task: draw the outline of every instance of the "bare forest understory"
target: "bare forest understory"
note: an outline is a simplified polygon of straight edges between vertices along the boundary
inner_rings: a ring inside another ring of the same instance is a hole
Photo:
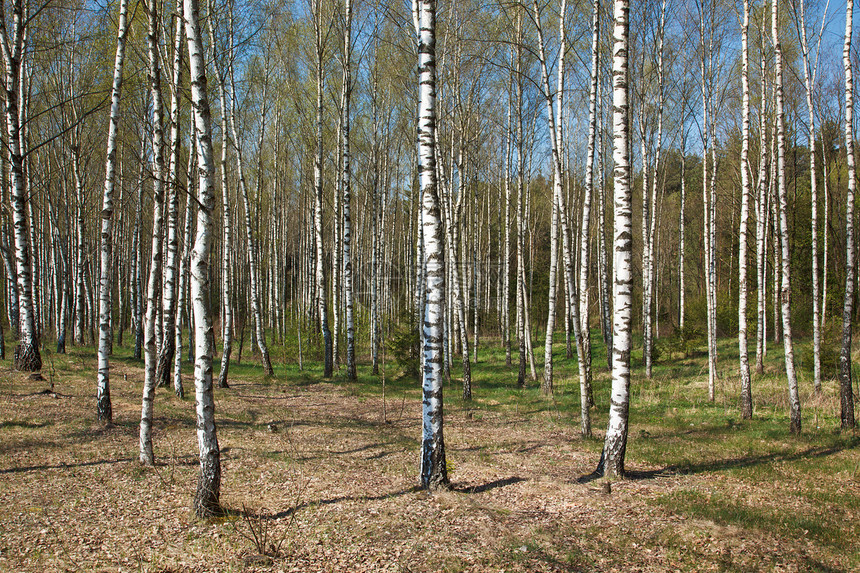
[[[418,383],[392,377],[395,367],[389,363],[384,405],[381,379],[360,374],[357,382],[323,381],[316,364],[302,372],[279,363],[274,377],[263,377],[259,363],[234,366],[230,390],[216,390],[216,416],[223,466],[222,501],[228,515],[208,521],[194,520],[190,506],[198,471],[193,398],[181,400],[164,388],[156,394],[154,441],[158,466],[146,469],[138,463],[138,430],[143,370],[117,347],[111,371],[114,424],[106,427],[93,422],[96,358],[91,348],[47,357],[43,381],[34,381],[3,366],[0,395],[0,571],[646,571],[856,571],[860,564],[860,441],[855,433],[838,433],[837,383],[825,382],[823,396],[814,398],[808,378],[802,381],[805,423],[802,437],[790,436],[781,357],[773,351],[766,374],[753,379],[757,410],[751,424],[740,420],[730,340],[720,344],[725,367],[716,403],[707,402],[706,355],[656,364],[653,382],[634,370],[626,481],[585,480],[598,461],[606,419],[609,377],[595,356],[595,440],[580,439],[575,361],[558,358],[555,398],[543,398],[536,382],[517,389],[515,369],[506,368],[500,351],[481,349],[481,360],[473,366],[474,401],[460,401],[456,379],[446,385],[445,431],[452,491],[430,494],[417,487],[420,422]]]

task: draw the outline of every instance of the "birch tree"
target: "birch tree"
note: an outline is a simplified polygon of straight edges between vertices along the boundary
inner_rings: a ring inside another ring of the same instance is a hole
[[[227,99],[224,79],[219,62],[215,55],[215,39],[213,18],[208,18],[208,29],[213,66],[221,111],[220,123],[223,140],[219,164],[221,178],[222,232],[222,265],[221,282],[222,314],[221,318],[222,326],[222,354],[218,382],[218,388],[228,388],[229,369],[233,340],[233,270],[231,262],[233,235],[232,217],[227,174],[228,152],[230,146],[227,143],[230,133],[228,122]]]
[[[851,56],[851,50],[853,27],[853,0],[847,0],[846,13],[846,23],[843,50],[843,64],[845,80],[845,116],[844,131],[848,179],[846,202],[846,282],[843,307],[842,342],[840,356],[840,413],[841,429],[846,430],[853,429],[855,425],[854,406],[851,369],[852,365],[851,355],[852,333],[853,300],[855,284],[854,268],[856,256],[854,241],[854,205],[856,190],[856,170],[854,153],[853,114],[853,70]]]
[[[173,68],[171,85],[172,89],[170,109],[170,153],[167,184],[167,208],[166,255],[164,265],[164,278],[162,302],[162,343],[157,364],[156,377],[158,386],[165,386],[169,384],[175,349],[175,334],[177,315],[179,248],[178,226],[179,168],[181,142],[180,137],[180,99],[182,60],[182,36],[181,9],[174,36]]]
[[[145,326],[145,350],[144,383],[142,401],[140,431],[140,463],[147,465],[154,465],[154,458],[152,444],[152,427],[154,395],[157,382],[156,373],[158,350],[156,339],[158,328],[159,291],[163,256],[162,246],[163,220],[164,158],[163,107],[161,93],[161,71],[159,55],[159,19],[157,3],[151,0],[148,7],[149,23],[149,30],[147,38],[149,61],[149,75],[152,110],[153,182],[153,222],[151,259],[147,290],[147,300]]]
[[[748,47],[749,15],[750,11],[749,0],[744,0],[742,32],[742,146],[740,163],[741,181],[741,207],[739,237],[738,271],[739,293],[738,316],[739,326],[738,337],[742,403],[742,415],[744,419],[752,419],[752,402],[750,372],[747,343],[747,232],[749,213],[749,200],[751,191],[749,167],[750,123],[749,56]]]
[[[818,224],[818,194],[816,148],[816,132],[815,109],[813,99],[818,67],[816,62],[814,71],[810,59],[810,47],[808,39],[804,0],[800,0],[798,12],[798,29],[800,36],[802,61],[808,118],[808,134],[810,182],[811,216],[811,251],[812,273],[813,335],[813,384],[816,395],[821,392],[821,303],[819,279]],[[826,6],[822,18],[822,32],[826,18],[827,8]],[[820,34],[817,34],[819,39],[817,43],[820,47]]]
[[[116,53],[114,66],[110,113],[107,141],[104,190],[101,214],[102,220],[100,250],[100,297],[97,398],[97,420],[109,423],[112,419],[109,377],[109,355],[111,351],[111,280],[113,272],[111,267],[112,257],[112,227],[114,207],[114,194],[116,178],[116,162],[120,107],[126,39],[128,28],[127,22],[128,0],[121,0],[119,10]]]
[[[593,0],[592,5],[592,25],[591,64],[589,96],[588,145],[586,161],[585,186],[582,212],[579,283],[580,287],[579,311],[581,336],[584,343],[584,359],[580,371],[581,434],[585,439],[591,436],[591,428],[587,376],[585,369],[590,369],[590,348],[589,293],[588,285],[589,273],[589,234],[591,215],[591,202],[594,191],[594,170],[597,123],[597,103],[599,79],[599,30],[600,0]]]
[[[209,311],[210,293],[210,279],[209,258],[211,247],[212,212],[215,206],[213,153],[210,109],[208,100],[204,50],[200,28],[198,0],[184,0],[185,26],[189,56],[190,81],[198,165],[198,199],[197,228],[190,269],[191,303],[193,307],[195,330],[195,382],[197,423],[200,469],[193,506],[197,516],[203,518],[221,513],[220,502],[220,487],[221,477],[220,454],[214,417],[213,372],[214,338],[212,334],[212,318]]]
[[[29,229],[28,195],[24,165],[25,159],[21,144],[21,79],[24,66],[24,47],[29,15],[24,0],[13,0],[11,20],[12,27],[11,38],[7,30],[7,21],[5,3],[0,3],[0,40],[5,68],[5,96],[4,108],[6,120],[8,155],[10,166],[10,181],[13,229],[17,278],[17,288],[19,324],[18,329],[19,343],[15,350],[14,367],[19,370],[29,372],[40,372],[42,364],[33,298],[31,244]]]
[[[355,335],[355,329],[353,313],[353,273],[351,248],[352,232],[351,203],[350,132],[351,69],[352,35],[352,0],[345,0],[344,13],[345,28],[344,37],[342,134],[342,144],[343,152],[342,159],[343,221],[343,291],[345,302],[345,313],[347,341],[346,354],[346,376],[348,380],[356,380]]]
[[[327,308],[327,289],[325,277],[325,268],[323,240],[323,100],[324,93],[323,64],[325,53],[325,35],[323,29],[323,16],[321,0],[315,0],[313,4],[313,22],[315,34],[316,74],[316,155],[314,165],[314,228],[316,261],[315,266],[317,291],[315,295],[324,343],[324,378],[330,378],[333,373],[333,347],[331,331],[329,326]]]
[[[615,212],[614,238],[613,285],[614,314],[613,319],[613,352],[611,402],[608,425],[598,472],[610,478],[623,476],[628,428],[632,308],[632,197],[630,185],[629,155],[628,56],[629,0],[614,0],[613,47],[613,127],[614,145],[613,149],[615,188],[614,208]]]
[[[788,382],[790,413],[790,431],[798,435],[801,431],[801,408],[794,362],[791,317],[791,275],[790,271],[791,261],[790,257],[786,176],[785,159],[786,140],[785,127],[782,49],[778,28],[778,18],[779,0],[771,0],[771,32],[775,57],[775,72],[777,147],[777,178],[779,229],[781,240],[781,272],[780,295],[786,375]]]
[[[422,487],[429,489],[446,488],[448,483],[443,431],[443,351],[442,346],[443,314],[443,300],[445,288],[445,266],[440,208],[437,186],[435,149],[436,123],[436,59],[435,55],[436,29],[436,0],[414,0],[418,41],[418,95],[419,99],[418,148],[419,159],[418,172],[422,196],[422,227],[426,289],[424,305],[423,341],[423,432],[420,474]]]

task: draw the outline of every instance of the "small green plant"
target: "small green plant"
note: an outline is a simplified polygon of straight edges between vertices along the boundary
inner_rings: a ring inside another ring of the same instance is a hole
[[[699,346],[704,343],[704,338],[701,330],[688,322],[683,328],[676,328],[669,338],[660,339],[655,346],[654,359],[656,361],[661,357],[671,358],[674,354],[681,354],[685,358],[689,357],[695,350]]]
[[[403,371],[404,375],[417,378],[419,373],[420,362],[419,355],[420,338],[414,317],[408,309],[407,309],[400,312],[387,343],[388,349],[397,364]]]

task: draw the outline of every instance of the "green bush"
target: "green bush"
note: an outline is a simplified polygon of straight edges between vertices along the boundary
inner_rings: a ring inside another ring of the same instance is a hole
[[[398,365],[403,371],[404,375],[417,378],[419,374],[420,360],[419,348],[420,338],[415,318],[410,310],[406,309],[400,312],[387,342],[388,349]]]
[[[676,328],[670,337],[659,340],[655,350],[659,348],[659,352],[655,352],[655,360],[664,355],[669,358],[674,354],[682,354],[685,358],[694,352],[697,348],[705,343],[704,335],[699,328],[690,323],[686,323],[683,329]]]

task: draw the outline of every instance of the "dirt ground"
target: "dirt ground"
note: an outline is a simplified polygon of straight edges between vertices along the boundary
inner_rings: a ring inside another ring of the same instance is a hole
[[[192,518],[190,508],[197,472],[193,398],[181,401],[165,388],[157,392],[154,440],[159,466],[145,469],[138,462],[138,432],[142,371],[122,363],[113,369],[112,388],[115,424],[106,428],[95,423],[95,380],[82,376],[66,376],[54,386],[5,371],[0,377],[0,571],[154,571],[404,571],[844,571],[838,550],[807,540],[786,538],[772,532],[726,526],[673,513],[657,500],[678,488],[707,490],[715,480],[732,480],[731,476],[711,474],[681,475],[636,465],[637,478],[613,483],[608,493],[603,482],[577,479],[594,469],[599,443],[582,443],[576,426],[558,421],[552,414],[510,408],[465,410],[461,405],[447,408],[445,434],[453,490],[430,495],[416,487],[420,427],[418,393],[388,395],[384,423],[382,400],[340,384],[234,380],[230,390],[216,390],[218,433],[222,454],[222,503],[229,515],[203,523]],[[265,535],[266,556],[247,537]]]

